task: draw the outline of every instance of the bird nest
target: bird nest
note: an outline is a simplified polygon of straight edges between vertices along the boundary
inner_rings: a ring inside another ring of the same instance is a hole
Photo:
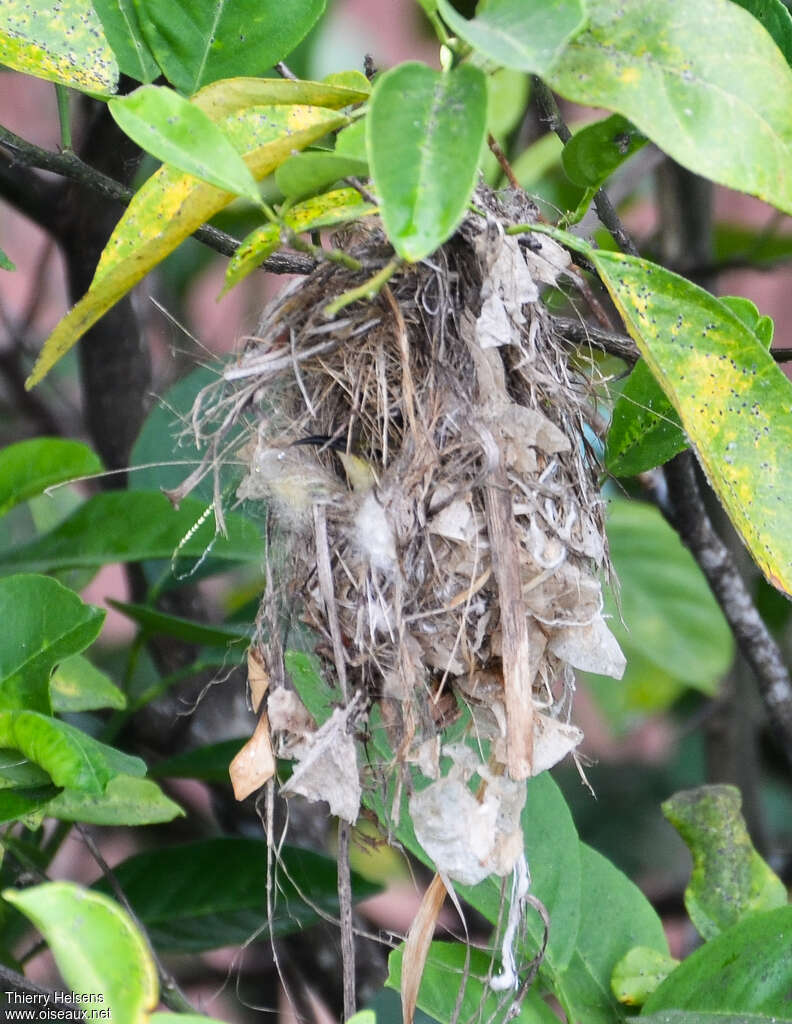
[[[372,706],[378,704],[397,771],[412,763],[432,784],[416,784],[410,807],[419,840],[440,868],[464,882],[511,870],[522,849],[519,827],[526,778],[549,768],[579,743],[583,735],[570,721],[575,668],[620,676],[624,659],[603,618],[600,577],[609,569],[596,464],[586,440],[591,378],[570,365],[569,344],[555,334],[539,289],[576,272],[565,249],[538,233],[510,236],[505,231],[513,219],[495,195],[477,192],[478,210],[432,258],[400,269],[374,298],[350,303],[335,319],[325,316],[327,304],[360,284],[365,275],[329,261],[291,286],[267,309],[257,334],[217,384],[201,395],[193,417],[209,447],[204,469],[214,462],[232,425],[245,418],[252,428],[244,449],[247,471],[237,496],[267,507],[270,565],[253,650],[268,679],[266,739],[298,762],[285,789],[330,801],[332,811],[354,821],[361,801],[354,737]],[[301,709],[285,667],[281,640],[285,617],[300,618],[314,633],[315,650],[338,691],[338,709],[318,731]],[[339,242],[371,272],[393,256],[382,232],[373,218]],[[461,715],[477,744],[443,746],[444,729]],[[468,784],[475,773],[483,780],[475,797]]]

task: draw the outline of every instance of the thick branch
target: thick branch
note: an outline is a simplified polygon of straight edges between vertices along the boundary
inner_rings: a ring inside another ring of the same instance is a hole
[[[705,507],[699,487],[692,452],[684,452],[666,465],[665,474],[668,486],[668,501],[661,504],[661,510],[694,556],[706,578],[731,628],[741,652],[752,669],[773,727],[778,734],[788,757],[792,760],[792,682],[779,648],[760,616],[730,552],[716,532]]]
[[[61,999],[61,994],[43,987],[4,965],[0,963],[0,983],[4,997],[4,1010],[15,1009],[20,1003],[24,1008],[24,1012],[31,1011],[30,1019],[40,1020],[39,1010],[50,1009],[55,1005],[56,994]],[[83,1019],[82,1009],[73,1002],[57,1002],[57,1009],[69,1013],[71,1020]]]
[[[610,233],[622,251],[633,256],[640,256],[637,247],[624,227],[604,189],[600,188],[594,196],[594,205],[601,222]],[[565,145],[571,139],[572,135],[561,114],[552,92],[538,77],[534,77],[534,95],[543,119]]]
[[[113,178],[97,170],[72,153],[56,153],[36,146],[0,125],[0,151],[4,149],[13,156],[6,167],[0,166],[0,194],[41,226],[52,231],[53,226],[47,215],[47,202],[52,200],[50,196],[35,198],[36,194],[41,188],[41,180],[35,175],[30,175],[26,181],[16,172],[13,163],[56,173],[127,206],[134,195],[134,191]],[[275,253],[262,264],[263,269],[272,273],[285,274],[307,274],[315,267],[315,261],[298,254]],[[222,255],[232,256],[240,243],[234,237],[206,224],[193,234],[197,239]],[[26,193],[33,194],[35,201],[26,198]]]

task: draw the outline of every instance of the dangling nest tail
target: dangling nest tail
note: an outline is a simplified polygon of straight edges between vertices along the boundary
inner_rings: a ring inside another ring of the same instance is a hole
[[[270,675],[269,724],[282,743],[302,757],[307,736],[295,733],[293,709],[284,714],[283,688],[290,689],[279,641],[284,612],[299,615],[317,635],[316,650],[339,683],[339,700],[359,714],[379,702],[397,764],[416,762],[427,776],[437,779],[441,729],[458,708],[468,707],[476,736],[491,741],[489,767],[470,765],[468,756],[451,749],[455,773],[465,781],[473,771],[505,785],[544,771],[577,745],[583,734],[569,723],[575,667],[618,676],[623,669],[623,656],[603,620],[599,575],[609,570],[596,468],[585,439],[591,382],[570,367],[568,344],[555,336],[538,289],[574,272],[567,251],[540,234],[505,235],[510,219],[497,197],[480,189],[474,200],[484,214],[469,215],[455,236],[429,259],[401,269],[372,301],[358,301],[329,321],[324,308],[367,276],[328,262],[290,287],[267,310],[257,336],[195,407],[200,435],[210,441],[205,468],[213,462],[230,427],[245,416],[255,429],[244,451],[250,467],[237,496],[266,503],[280,556],[268,583],[254,647],[264,654]],[[347,234],[345,248],[371,271],[393,255],[375,219]],[[511,870],[513,854],[492,848],[474,857],[484,874]],[[332,809],[354,821],[357,793]],[[478,870],[445,864],[452,875],[470,882]],[[500,831],[508,837],[519,825],[520,800],[515,813]],[[342,713],[341,734],[349,734],[348,710]],[[433,857],[431,835],[421,841]]]

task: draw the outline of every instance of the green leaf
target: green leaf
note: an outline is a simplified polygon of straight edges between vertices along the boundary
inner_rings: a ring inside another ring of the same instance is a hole
[[[333,72],[327,75],[323,78],[323,82],[328,84],[345,88],[353,89],[361,93],[370,94],[371,90],[371,83],[364,73],[358,70],[353,69],[337,72]]]
[[[105,708],[122,709],[126,708],[126,698],[124,694],[105,673],[98,669],[86,658],[78,653],[60,662],[50,680],[50,691],[52,707],[55,712],[75,712]]]
[[[584,188],[599,189],[609,176],[626,160],[648,142],[645,135],[635,129],[631,122],[619,115],[612,116],[586,126],[573,136],[562,151],[562,162],[565,172],[572,182]]]
[[[97,320],[182,241],[234,199],[233,194],[164,165],[139,189],[119,222],[103,252],[89,291],[60,322],[46,341],[26,385],[33,387]],[[312,106],[253,107],[226,117],[219,124],[258,181],[271,172],[288,156],[344,123],[344,116]]]
[[[648,999],[644,1009],[648,1015],[664,1010],[684,1010],[718,1012],[726,1014],[764,1014],[785,1021],[789,1020],[789,993],[792,988],[792,907],[786,906],[768,912],[751,914],[695,951],[680,964]],[[739,1021],[752,1021],[751,1017],[741,1016]]]
[[[488,108],[487,129],[501,146],[508,148],[508,138],[521,122],[525,115],[530,93],[530,79],[528,75],[505,68],[501,68],[489,76],[488,85]],[[497,184],[503,176],[503,171],[493,152],[487,149],[483,153],[482,166],[486,181],[493,185]]]
[[[662,464],[689,446],[678,415],[644,360],[640,360],[633,369],[615,406],[606,446],[605,463],[610,472],[618,476],[635,475]],[[774,325],[770,317],[762,316],[753,302],[740,296],[723,296],[719,299],[749,328],[764,347],[769,348],[772,342]]]
[[[788,64],[792,64],[792,17],[782,0],[733,0],[755,17],[770,35],[783,54]]]
[[[149,606],[129,603],[109,599],[108,604],[141,626],[147,634],[171,636],[193,645],[226,646],[235,644],[241,657],[245,650],[250,631],[246,624],[229,624],[225,626],[213,626],[165,613]]]
[[[763,346],[768,349],[771,347],[774,333],[774,321],[768,316],[763,316],[756,305],[750,300],[741,296],[720,296],[720,301],[724,304],[752,331]]]
[[[104,792],[99,795],[89,794],[67,789],[51,800],[46,809],[46,815],[60,820],[110,826],[137,826],[167,822],[185,814],[179,805],[167,797],[154,781],[126,775],[117,775],[109,781]]]
[[[336,152],[312,152],[299,154],[288,159],[275,172],[275,183],[285,197],[296,199],[315,194],[330,185],[348,176],[366,177],[368,173],[368,163]]]
[[[635,946],[615,966],[611,980],[611,988],[619,1003],[630,1006],[641,1006],[648,997],[678,964],[677,960],[653,948],[641,946]]]
[[[641,1024],[784,1024],[783,1019],[776,1016],[767,1016],[763,1014],[744,1014],[693,1012],[682,1010],[669,1010],[640,1016]]]
[[[159,1012],[148,1015],[147,1020],[147,1024],[224,1024],[226,1023],[203,1015],[195,1014],[163,1012]]]
[[[674,677],[709,694],[713,694],[720,678],[730,666],[734,648],[730,630],[695,560],[656,508],[645,503],[614,499],[609,505],[607,530],[613,563],[620,581],[619,598],[624,625],[610,600],[608,606],[612,614],[609,625],[628,656],[628,671],[632,651],[637,652]]]
[[[170,952],[197,952],[245,942],[255,935],[267,939],[270,933],[266,911],[267,843],[259,840],[227,837],[217,837],[137,854],[116,866],[113,872],[156,948]],[[286,935],[316,921],[318,912],[338,914],[336,867],[334,859],[307,850],[286,846],[279,851],[279,865],[275,870],[278,888],[271,925],[275,935]],[[378,892],[379,888],[353,875],[353,899],[358,900]],[[102,880],[96,887],[105,892],[108,885]]]
[[[332,715],[337,695],[323,678],[319,659],[315,654],[294,650],[288,650],[284,657],[285,666],[290,680],[294,686],[301,700],[320,726]]]
[[[143,85],[129,95],[111,100],[108,105],[111,115],[126,134],[142,148],[164,163],[224,190],[244,196],[258,206],[261,197],[256,182],[247,166],[224,132],[197,106],[167,87]]]
[[[94,94],[109,95],[116,91],[119,69],[98,17],[89,0],[59,0],[57,13],[47,4],[32,3],[27,0],[6,0],[0,7],[0,64],[31,75]]]
[[[530,867],[532,880],[531,891],[546,907],[553,923],[542,968],[543,975],[556,981],[574,957],[579,928],[581,900],[584,886],[588,883],[581,871],[580,853],[576,830],[569,809],[561,792],[549,771],[528,780],[526,802],[521,818],[526,858]],[[504,906],[500,879],[493,876],[474,887],[455,886],[463,898],[495,925],[501,912],[506,913],[508,909],[508,898]],[[536,955],[540,946],[543,929],[542,923],[535,911],[529,909],[523,923],[524,937],[517,950],[526,962]],[[415,854],[410,838],[396,833]],[[430,863],[422,851],[417,855],[426,863]]]
[[[229,764],[249,738],[249,737],[227,740],[201,747],[160,761],[149,768],[149,775],[159,778],[187,778],[222,784],[229,782]]]
[[[2,249],[0,249],[0,268],[11,272],[16,270],[16,266]]]
[[[183,434],[183,417],[189,415],[199,391],[217,381],[216,367],[199,367],[169,387],[159,398],[148,413],[132,450],[130,461],[129,486],[131,490],[156,491],[161,489],[168,490],[178,487],[189,473],[199,464],[203,452],[197,448],[191,436]],[[241,469],[232,465],[220,465],[220,492],[236,488],[243,477]],[[213,476],[210,472],[206,479],[200,482],[192,493],[193,497],[203,499],[207,504],[213,500],[214,484]],[[242,434],[232,430],[228,437],[229,443]]]
[[[20,442],[8,446],[0,452],[0,515],[4,514],[17,504],[42,493],[49,487],[62,482],[102,472],[103,467],[98,457],[88,446],[76,441],[54,438],[40,438]]]
[[[183,93],[190,95],[206,84],[235,74],[260,75],[288,55],[307,34],[324,11],[325,0],[292,0],[287,4],[268,3],[257,6],[254,12],[248,5],[230,0],[135,0],[143,32],[154,55],[168,80]]]
[[[437,7],[443,18],[453,32],[476,49],[502,66],[516,70],[543,75],[551,68],[568,43],[583,26],[586,20],[585,7],[581,0],[536,0],[528,5],[522,0],[490,0],[485,4],[480,4],[476,17],[470,21],[461,16],[452,6],[449,0],[438,0]]]
[[[29,827],[37,828],[45,815],[47,807],[52,800],[59,792],[57,788],[51,785],[40,785],[40,786],[5,789],[0,790],[0,824],[17,821],[30,822]]]
[[[367,133],[367,115],[359,118],[346,127],[340,130],[336,136],[335,153],[344,156],[367,162],[368,156],[366,139]]]
[[[566,98],[589,106],[603,107],[623,115],[683,166],[716,182],[755,195],[792,213],[792,177],[787,172],[792,156],[792,72],[773,41],[753,17],[730,0],[668,0],[660,5],[653,0],[633,0],[628,6],[614,0],[588,0],[589,25],[569,43],[548,76],[548,84]]]
[[[605,467],[616,476],[633,476],[663,464],[688,446],[678,415],[650,370],[645,360],[641,359],[632,370],[615,405],[606,443]]]
[[[478,1019],[500,1024],[510,1020],[528,1024],[558,1024],[558,1018],[543,1001],[536,989],[530,990],[516,1015],[512,1016],[513,1010],[508,1001],[504,1006],[503,997],[489,988],[486,982],[491,958],[481,950],[472,948],[468,949],[461,943],[433,942],[430,947],[418,994],[418,1007],[442,1024],[450,1024],[453,1020],[469,1021]],[[396,948],[388,958],[389,974],[385,984],[399,992],[401,986],[403,945]],[[460,989],[463,985],[464,990],[459,1003]]]
[[[159,996],[156,968],[145,940],[124,910],[108,897],[69,882],[52,882],[21,891],[4,890],[3,897],[32,921],[47,941],[63,979],[79,1001],[83,1001],[87,1017],[97,1006],[90,998],[102,995],[101,1008],[109,1010],[113,1024],[138,1024],[157,1004]]]
[[[99,567],[109,562],[125,562],[156,558],[199,559],[210,551],[213,558],[229,561],[253,562],[262,557],[263,543],[255,524],[238,514],[229,514],[226,518],[228,537],[216,536],[211,514],[206,516],[207,506],[194,499],[184,499],[177,511],[163,494],[143,491],[101,493],[91,498],[46,535],[14,549],[0,552],[0,573],[19,569],[49,571],[85,567]],[[202,518],[202,523],[195,532],[190,533]]]
[[[0,750],[0,787],[4,789],[9,788],[28,788],[40,787],[50,782],[49,775],[39,767],[25,758],[16,750],[4,748]]]
[[[590,255],[632,337],[678,413],[683,426],[719,498],[754,559],[774,586],[787,593],[792,592],[792,533],[788,528],[787,511],[792,495],[792,385],[759,340],[728,307],[696,285],[652,263],[618,253],[597,251]]]
[[[135,10],[133,0],[93,0],[93,5],[101,21],[109,43],[117,59],[120,71],[137,81],[149,82],[159,76],[159,68],[147,44],[143,38],[137,14]]]
[[[389,238],[400,257],[415,262],[429,255],[453,233],[463,217],[474,188],[479,160],[486,131],[487,103],[486,77],[479,69],[467,64],[443,74],[417,62],[408,62],[379,76],[373,89],[367,119],[367,142],[370,168],[382,206],[382,219]]]
[[[570,1008],[574,1020],[584,1021],[588,1024],[610,1024],[622,1018],[621,1010],[611,990],[611,977],[615,966],[634,945],[642,945],[668,956],[668,946],[660,919],[638,888],[621,872],[592,848],[581,842],[580,847],[582,885],[580,922],[575,953],[562,979],[564,1004]]]
[[[770,910],[787,904],[786,887],[754,848],[741,813],[741,795],[736,787],[724,785],[710,785],[676,793],[662,804],[663,814],[677,830],[691,851],[694,863],[691,878],[685,892],[685,905],[692,922],[704,939],[710,939],[739,921],[749,912]]]
[[[756,267],[768,267],[779,261],[785,261],[792,258],[792,234],[754,228],[738,224],[721,222],[715,225],[713,231],[713,241],[714,255],[717,261],[740,261]]]
[[[35,711],[0,711],[0,746],[18,750],[46,771],[55,785],[101,796],[110,780],[121,773],[141,777],[146,774],[146,765],[141,759],[123,753],[94,739],[80,730],[64,722]]]
[[[283,216],[284,228],[277,224],[269,223],[255,229],[242,241],[227,267],[223,294],[247,276],[281,244],[282,234],[292,231],[297,234],[344,223],[377,212],[377,208],[363,199],[355,188],[342,188],[307,200],[292,207]]]
[[[80,652],[92,643],[99,634],[105,615],[100,609],[84,604],[76,594],[53,579],[34,575],[19,575],[0,580],[0,620],[4,624],[0,640],[0,709],[27,708],[48,713],[50,709],[49,680],[53,667],[62,660]],[[17,746],[1,742],[0,746]]]
[[[543,975],[553,981],[560,976],[573,955],[578,931],[581,890],[581,878],[577,833],[565,800],[548,772],[527,780],[527,797],[521,820],[527,861],[530,866],[532,881],[531,892],[540,899],[547,909],[553,922],[542,968]],[[473,887],[454,885],[461,897],[495,925],[508,910],[509,897],[504,898],[500,878],[493,876]],[[522,924],[524,931],[516,953],[527,962],[539,951],[543,934],[543,924],[536,912],[529,909]],[[417,841],[405,806],[394,831],[398,840],[423,863],[433,868],[431,860]],[[391,821],[393,794],[364,793],[364,803],[377,814],[380,821]],[[381,724],[375,715],[371,722],[371,744],[378,757],[387,763],[391,756]],[[310,711],[316,715],[315,708],[307,704]]]

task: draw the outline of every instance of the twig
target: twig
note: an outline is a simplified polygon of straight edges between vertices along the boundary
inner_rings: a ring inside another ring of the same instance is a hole
[[[573,279],[578,289],[602,328],[606,331],[610,331],[614,328],[611,319],[603,306],[598,300],[577,264],[571,263],[568,270],[572,272],[569,276],[576,275]]]
[[[705,576],[727,620],[742,653],[753,672],[770,719],[788,759],[792,764],[792,681],[779,648],[762,619],[728,549],[715,530],[703,502],[698,482],[692,452],[684,452],[665,465],[665,476],[668,487],[668,500],[658,502],[660,509],[691,551]]]
[[[517,179],[511,166],[504,152],[492,133],[488,133],[487,142],[490,149],[508,180],[512,188],[522,192],[523,190],[521,185]]]
[[[114,873],[105,860],[100,850],[85,826],[78,823],[76,827],[91,855],[101,870],[116,898],[132,919],[137,928],[145,938],[157,971],[160,984],[162,1001],[172,1010],[176,1012],[195,1014],[197,1012],[181,991],[173,976],[166,969],[155,952],[144,927],[135,913]]]
[[[636,363],[640,355],[634,342],[629,336],[610,331],[604,330],[591,324],[575,319],[557,316],[551,316],[550,321],[555,333],[564,340],[579,344],[587,344],[602,351],[619,358],[631,365]]]
[[[376,206],[378,205],[378,201],[376,197],[357,176],[348,175],[343,180],[358,191],[362,198]]]
[[[274,66],[282,78],[290,80],[297,80],[297,77],[285,63],[284,61],[277,61]]]
[[[342,955],[344,1020],[348,1021],[356,1012],[355,975],[355,953],[352,914],[352,898],[349,853],[351,827],[347,821],[339,818],[338,833],[338,850],[337,877],[341,932],[341,947]]]
[[[594,205],[601,222],[610,233],[622,251],[632,256],[639,256],[639,252],[635,244],[621,222],[605,190],[601,187],[594,196]],[[534,76],[534,93],[542,118],[565,145],[572,138],[572,134],[562,117],[554,96],[542,80]]]
[[[0,126],[0,148],[4,147],[12,154],[15,162],[25,166],[52,172],[77,182],[125,205],[129,204],[136,193],[114,179],[94,169],[72,153],[55,153],[37,146],[18,136],[7,128]],[[315,261],[298,254],[275,253],[262,263],[263,269],[273,273],[308,275],[315,266]],[[222,255],[233,256],[239,245],[239,241],[226,233],[205,224],[194,233],[195,238]]]

